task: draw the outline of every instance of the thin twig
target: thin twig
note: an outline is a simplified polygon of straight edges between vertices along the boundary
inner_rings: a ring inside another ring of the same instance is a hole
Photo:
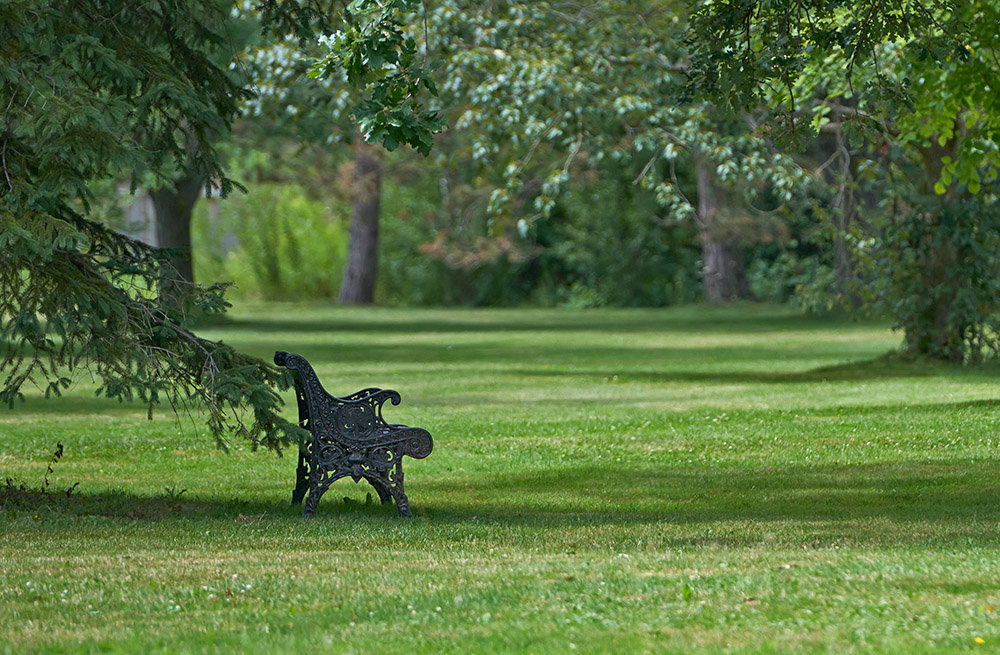
[[[422,0],[422,13],[424,33],[425,42],[424,45],[424,62],[426,64],[430,47],[429,40],[429,36],[427,12],[427,7],[426,0]]]
[[[2,160],[2,165],[6,181],[10,190],[13,191],[14,187],[9,174],[6,155],[9,140],[5,138],[3,144],[2,150],[0,150],[0,160]]]
[[[633,180],[632,184],[635,185],[639,183],[641,179],[643,179],[658,157],[654,154],[646,164],[642,170],[637,177]]]
[[[583,138],[583,132],[579,132],[576,141],[565,161],[563,168],[564,173],[568,172],[569,167],[572,161],[579,152],[582,146]]]

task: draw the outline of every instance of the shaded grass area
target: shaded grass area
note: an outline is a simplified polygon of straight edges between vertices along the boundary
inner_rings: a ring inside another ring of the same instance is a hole
[[[880,324],[810,317],[773,307],[687,308],[661,311],[405,310],[266,305],[244,307],[205,331],[264,357],[281,348],[309,356],[330,391],[345,392],[371,384],[399,389],[404,404],[387,410],[387,418],[428,428],[436,440],[432,457],[404,464],[415,520],[399,520],[393,508],[366,502],[371,488],[342,480],[331,487],[312,521],[287,504],[294,478],[294,452],[282,458],[234,443],[229,455],[216,450],[195,417],[160,412],[150,423],[141,408],[90,398],[86,379],[65,399],[30,401],[0,415],[0,477],[24,482],[26,491],[0,493],[0,652],[283,652],[303,650],[405,652],[964,652],[1000,644],[1000,464],[995,369],[932,366],[883,356],[899,341]],[[45,493],[38,492],[55,442],[66,447]]]
[[[447,529],[472,523],[491,526],[490,530],[537,529],[537,547],[561,538],[544,532],[546,528],[582,531],[609,525],[633,529],[656,528],[658,548],[682,543],[676,538],[666,539],[664,530],[675,531],[680,526],[713,526],[727,523],[758,524],[748,533],[724,532],[707,541],[700,533],[685,540],[692,545],[710,542],[728,548],[756,543],[764,531],[772,530],[771,540],[794,546],[826,539],[868,546],[937,540],[946,547],[961,537],[986,546],[994,544],[1000,524],[1000,481],[994,480],[992,463],[923,461],[899,465],[869,465],[814,467],[696,466],[681,470],[614,470],[596,466],[473,478],[443,478],[420,485],[424,496],[441,499],[418,507],[420,518]],[[299,509],[259,500],[184,497],[187,488],[172,486],[155,495],[137,495],[123,489],[94,494],[67,492],[67,488],[12,490],[4,492],[5,512],[64,520],[173,521],[179,518],[205,520],[228,518],[243,523],[297,517]],[[352,495],[332,494],[324,515],[342,518],[395,517],[394,508],[377,506],[362,494],[372,489],[344,486],[335,488]],[[882,531],[885,525],[895,524],[904,532],[890,535]]]

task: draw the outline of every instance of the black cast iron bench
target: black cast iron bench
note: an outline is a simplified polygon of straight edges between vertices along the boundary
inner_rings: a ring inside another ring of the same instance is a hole
[[[397,406],[402,398],[396,391],[373,388],[366,388],[344,397],[334,397],[324,389],[308,361],[300,355],[277,350],[274,362],[295,372],[295,384],[299,413],[299,424],[311,433],[311,439],[300,443],[296,483],[291,502],[295,506],[304,500],[303,516],[314,515],[320,498],[335,480],[350,476],[356,482],[365,479],[375,488],[382,503],[386,504],[395,500],[400,516],[412,516],[403,486],[402,456],[407,455],[421,460],[431,453],[433,445],[431,435],[424,429],[388,423],[382,418],[382,407],[386,400]]]

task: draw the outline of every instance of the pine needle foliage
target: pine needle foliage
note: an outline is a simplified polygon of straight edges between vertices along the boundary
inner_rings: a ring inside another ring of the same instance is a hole
[[[87,218],[93,182],[123,176],[133,181],[166,181],[182,167],[228,192],[235,185],[223,174],[213,146],[215,136],[226,131],[248,94],[216,54],[231,48],[229,6],[212,0],[165,0],[137,3],[120,0],[0,1],[0,350],[0,400],[9,405],[22,398],[25,385],[41,387],[48,396],[70,386],[74,372],[87,371],[99,382],[99,395],[143,402],[151,409],[165,401],[175,408],[207,408],[208,426],[222,447],[232,433],[276,450],[302,436],[300,429],[277,414],[289,379],[264,361],[238,353],[227,345],[198,337],[191,329],[191,317],[225,311],[224,285],[196,285],[184,282],[169,265],[170,252],[151,248],[107,229]]]

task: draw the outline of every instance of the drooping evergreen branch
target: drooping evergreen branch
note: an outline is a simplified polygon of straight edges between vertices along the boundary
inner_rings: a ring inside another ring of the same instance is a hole
[[[73,371],[88,370],[99,383],[98,394],[121,400],[140,400],[151,410],[163,401],[174,407],[197,406],[208,410],[208,426],[221,446],[231,433],[249,439],[252,445],[279,449],[299,436],[298,428],[279,416],[281,400],[276,391],[288,388],[287,376],[261,360],[239,353],[226,344],[196,336],[189,328],[190,317],[223,311],[228,305],[222,295],[224,285],[199,286],[178,281],[162,252],[128,239],[74,214],[63,221],[43,215],[15,222],[10,214],[0,214],[0,247],[5,252],[0,264],[0,340],[5,350],[0,366],[0,399],[9,405],[22,396],[25,384],[34,383],[52,395],[69,386]],[[53,230],[64,233],[63,239],[53,239]]]

